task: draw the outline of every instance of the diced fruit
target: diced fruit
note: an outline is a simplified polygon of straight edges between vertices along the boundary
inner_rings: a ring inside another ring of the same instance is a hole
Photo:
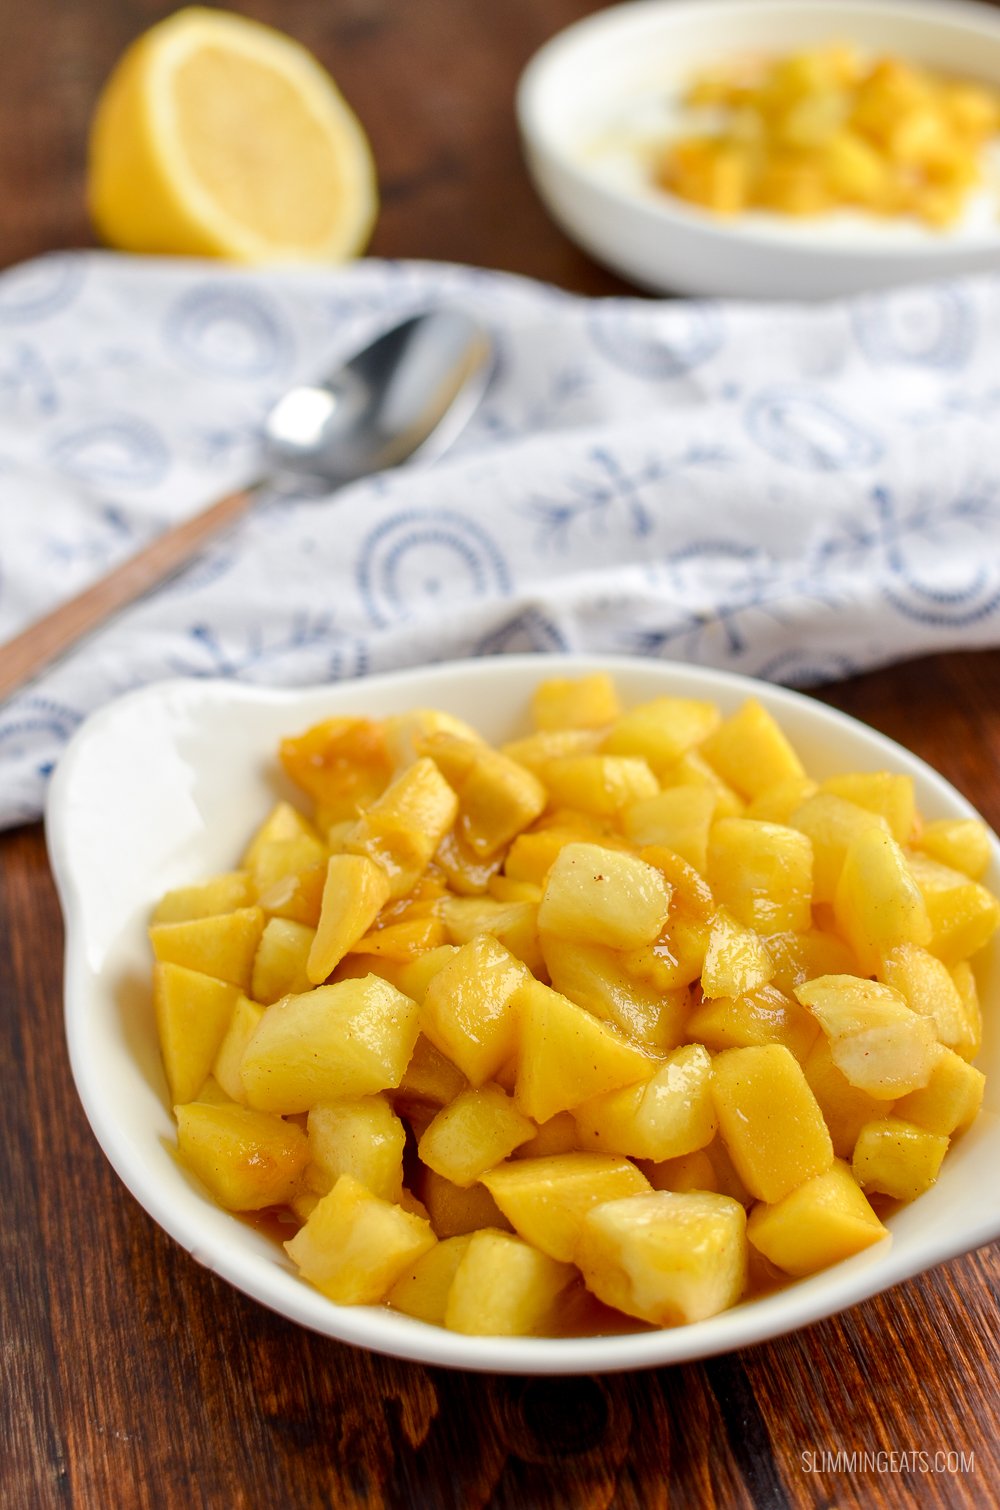
[[[798,756],[773,716],[755,699],[751,698],[701,744],[701,753],[724,779],[746,798],[755,798],[784,780],[803,777],[805,773]]]
[[[419,1140],[418,1155],[428,1167],[459,1186],[468,1186],[474,1183],[487,1171],[508,1157],[517,1146],[532,1137],[536,1131],[534,1122],[520,1114],[512,1101],[498,1085],[487,1084],[479,1088],[464,1091],[436,1115]]]
[[[233,1105],[214,1105],[195,1103],[175,1107],[178,1126],[178,1148],[183,1162],[199,1177],[220,1204],[235,1211],[257,1210],[289,1202],[300,1182],[308,1159],[308,1143],[302,1129],[278,1116]]]
[[[821,783],[821,790],[844,799],[883,817],[893,838],[901,845],[909,842],[914,827],[915,795],[912,777],[882,771],[870,773],[845,773],[828,778]]]
[[[742,1206],[728,1197],[706,1192],[677,1193],[656,1191],[600,1204],[584,1217],[575,1257],[588,1287],[608,1305],[658,1326],[672,1326],[705,1319],[736,1303],[745,1289],[747,1270],[746,1216]]]
[[[620,953],[601,945],[590,945],[546,935],[541,938],[542,955],[553,988],[580,1006],[614,1025],[623,1033],[654,1054],[663,1054],[680,1044],[690,1008],[690,998],[686,988],[666,992],[628,971]]]
[[[1000,901],[979,883],[918,853],[910,855],[910,869],[926,908],[930,924],[928,937],[915,939],[950,966],[975,954],[989,942],[1000,924]]]
[[[148,931],[155,958],[160,962],[177,964],[230,983],[245,991],[250,990],[253,962],[264,927],[264,915],[260,907],[247,907],[228,913],[177,922],[153,924]]]
[[[544,969],[537,928],[538,903],[527,901],[500,902],[490,897],[446,897],[441,904],[441,915],[450,943],[462,945],[481,933],[491,934],[511,953],[536,974]]]
[[[471,1233],[440,1240],[410,1266],[393,1285],[386,1297],[387,1303],[394,1309],[424,1322],[440,1326],[444,1325],[449,1291],[457,1269],[473,1238]]]
[[[950,1136],[963,1131],[975,1120],[983,1100],[986,1076],[956,1053],[942,1046],[937,1051],[927,1085],[906,1095],[894,1105],[893,1112],[895,1116],[939,1135]]]
[[[412,1054],[418,1031],[418,1009],[415,1003],[379,977],[373,976],[320,987],[298,996],[289,996],[268,1007],[243,1056],[241,1072],[250,1106],[290,1113],[307,1111],[320,1101],[366,1095],[398,1086]]]
[[[979,880],[988,867],[990,856],[990,835],[984,824],[973,819],[943,819],[924,824],[915,846],[932,859],[975,880]]]
[[[773,973],[773,963],[759,934],[737,922],[722,908],[713,919],[702,970],[702,993],[708,998],[741,996],[769,983]]]
[[[184,966],[167,962],[155,964],[153,976],[153,1001],[159,1042],[172,1102],[192,1101],[211,1070],[216,1054],[228,1028],[240,993],[235,986]]]
[[[422,756],[424,743],[438,734],[445,734],[473,744],[481,741],[481,737],[472,726],[454,715],[437,709],[419,708],[400,715],[392,716],[384,721],[382,729],[386,749],[397,772],[412,764]]]
[[[520,1019],[520,1039],[515,1100],[520,1111],[538,1123],[609,1090],[650,1078],[658,1063],[610,1027],[556,991],[531,978],[516,991],[512,1004]]]
[[[622,810],[621,818],[625,835],[637,846],[661,845],[677,853],[701,873],[706,869],[709,830],[716,804],[713,794],[706,788],[679,786],[660,791],[654,795],[633,802]]]
[[[434,856],[433,864],[441,873],[450,891],[460,898],[479,897],[488,889],[489,883],[497,874],[505,858],[502,850],[489,857],[478,857],[468,843],[455,829],[451,829],[443,837]]]
[[[417,1038],[411,1058],[398,1088],[398,1097],[422,1101],[441,1106],[446,1105],[466,1088],[467,1082],[462,1073],[422,1032]]]
[[[604,740],[604,750],[611,754],[637,756],[645,760],[657,774],[670,768],[689,750],[698,745],[719,726],[720,720],[718,709],[711,702],[685,698],[665,696],[635,706],[618,718]]]
[[[306,968],[315,935],[313,928],[282,917],[270,917],[265,925],[254,959],[251,982],[251,993],[254,1001],[270,1004],[284,995],[308,990],[311,983]]]
[[[429,1168],[422,1171],[421,1193],[434,1231],[440,1239],[467,1234],[483,1228],[501,1228],[509,1231],[509,1224],[485,1184],[477,1183],[469,1187],[458,1186]]]
[[[420,1013],[421,1028],[440,1051],[449,1058],[475,1087],[493,1078],[516,1051],[518,1028],[517,1012],[513,1002],[517,990],[528,977],[526,968],[489,934],[481,934],[463,946],[438,970],[428,985]]]
[[[301,834],[291,837],[256,842],[252,869],[252,880],[258,898],[283,896],[286,892],[279,890],[279,883],[285,882],[286,889],[293,878],[298,878],[318,865],[325,865],[328,855],[327,846],[315,835]]]
[[[581,1134],[580,1147],[657,1161],[678,1157],[707,1145],[715,1135],[717,1122],[711,1089],[712,1063],[709,1053],[699,1042],[675,1050],[652,1078],[639,1084],[605,1094],[576,1107],[574,1117]]]
[[[896,1199],[908,1201],[915,1199],[935,1182],[949,1145],[949,1138],[895,1117],[891,1117],[865,1124],[860,1133],[853,1154],[853,1174],[863,1189],[882,1193]]]
[[[390,895],[390,881],[384,870],[365,854],[332,854],[328,862],[319,918],[307,963],[308,978],[314,985],[324,981],[340,961],[367,932]]]
[[[803,776],[786,778],[754,798],[747,806],[743,815],[748,818],[784,825],[796,826],[791,821],[794,813],[811,797],[818,791],[818,784],[812,779]]]
[[[380,795],[389,781],[392,767],[382,726],[365,718],[335,717],[311,727],[301,735],[284,739],[279,746],[279,757],[286,774],[322,808],[327,822],[355,817],[358,808],[368,805]]]
[[[946,966],[931,953],[913,944],[899,944],[885,956],[878,973],[880,979],[899,990],[912,1010],[933,1020],[939,1042],[963,1054],[972,1047],[972,1032],[963,1001]]]
[[[738,794],[697,750],[690,750],[674,766],[660,775],[661,786],[667,790],[680,786],[709,790],[714,800],[714,819],[742,815],[746,805]]]
[[[539,929],[565,938],[623,949],[639,947],[656,939],[668,916],[670,891],[660,872],[635,856],[585,843],[569,843],[561,849],[546,878],[538,914]]]
[[[818,1036],[817,1025],[800,1005],[773,986],[768,985],[738,997],[705,1000],[691,1012],[686,1027],[686,1035],[713,1050],[777,1043],[783,1043],[801,1063]]]
[[[577,754],[553,758],[545,763],[543,778],[551,800],[555,803],[573,807],[599,817],[611,816],[634,802],[655,795],[659,788],[656,778],[646,761],[635,757],[594,754]]]
[[[321,1198],[298,1233],[284,1246],[304,1277],[338,1304],[374,1304],[382,1300],[395,1283],[436,1241],[429,1222],[373,1195],[349,1175],[343,1175],[329,1193]]]
[[[774,966],[772,983],[787,994],[793,993],[796,987],[819,976],[859,973],[854,957],[847,945],[834,933],[826,932],[818,928],[810,928],[803,932],[785,931],[766,936],[764,942]]]
[[[796,988],[797,1000],[813,1014],[829,1040],[833,1061],[853,1086],[884,1102],[926,1085],[933,1064],[936,1036],[933,1021],[912,1011],[899,991],[887,985],[852,976],[826,976]]]
[[[580,1151],[580,1134],[573,1116],[570,1112],[560,1112],[540,1125],[530,1139],[518,1146],[514,1153],[515,1158],[539,1158],[566,1153]]]
[[[452,827],[458,812],[458,798],[432,760],[423,756],[402,772],[361,814],[345,842],[345,850],[352,854],[365,855],[383,870],[389,878],[391,897],[403,897],[423,874],[446,832]]]
[[[598,753],[602,737],[598,730],[578,728],[537,732],[523,738],[502,745],[502,753],[526,767],[543,781],[546,767],[552,759],[570,755]]]
[[[961,961],[953,966],[950,973],[961,998],[967,1024],[968,1051],[963,1047],[956,1049],[964,1059],[973,1060],[978,1053],[982,1043],[982,1013],[975,976],[968,961]]]
[[[201,883],[174,889],[166,892],[154,910],[151,922],[158,923],[184,921],[227,912],[253,904],[256,899],[249,874],[245,869],[219,875]]]
[[[262,849],[273,842],[307,837],[317,841],[319,837],[314,827],[303,814],[289,803],[282,801],[273,808],[254,834],[242,857],[242,868],[252,871],[256,868]]]
[[[646,1179],[629,1159],[600,1154],[568,1153],[539,1158],[514,1160],[498,1166],[484,1176],[483,1183],[522,1238],[553,1258],[569,1262],[572,1257],[583,1217],[592,1207],[650,1189]]]
[[[807,837],[793,828],[742,818],[727,818],[716,822],[709,836],[707,877],[717,902],[728,910],[739,922],[763,934],[785,930],[802,931],[810,926],[812,893],[812,847]]]
[[[522,832],[543,810],[546,804],[545,788],[537,777],[513,760],[488,746],[479,746],[475,759],[459,790],[460,810],[458,832],[476,855],[491,856]]]
[[[285,918],[313,928],[318,923],[327,870],[327,858],[325,854],[322,862],[308,865],[303,869],[286,873],[259,892],[257,900],[266,914]]]
[[[575,1275],[571,1265],[559,1263],[509,1233],[486,1230],[475,1232],[457,1267],[447,1298],[444,1324],[450,1330],[469,1335],[529,1336],[544,1329],[557,1299]]]
[[[535,727],[542,731],[601,728],[617,718],[620,711],[617,693],[612,677],[605,673],[597,673],[572,679],[552,678],[541,681],[532,696],[531,711]]]
[[[814,855],[813,892],[815,902],[833,902],[847,852],[855,838],[873,828],[889,832],[888,821],[881,815],[829,792],[820,792],[810,797],[794,810],[788,821],[810,839]]]
[[[366,1097],[322,1102],[312,1107],[308,1115],[307,1130],[310,1152],[309,1185],[319,1194],[326,1194],[343,1174],[349,1174],[373,1194],[387,1201],[399,1201],[402,1187],[402,1162],[406,1130],[383,1094]]]
[[[851,843],[845,856],[834,899],[834,908],[838,928],[866,973],[875,973],[881,958],[899,943],[910,942],[924,946],[930,942],[932,930],[927,908],[898,843],[881,829],[872,828],[859,833]]]
[[[644,1164],[642,1168],[654,1189],[671,1191],[682,1193],[694,1190],[720,1192],[714,1165],[706,1149],[702,1148],[691,1153],[667,1160]]]
[[[859,1252],[888,1236],[887,1230],[869,1204],[847,1164],[837,1159],[829,1170],[810,1179],[775,1204],[756,1206],[750,1214],[747,1230],[749,1241],[782,1271],[797,1277],[814,1273]]]
[[[237,994],[229,1025],[217,1051],[212,1068],[215,1079],[231,1100],[244,1105],[247,1099],[241,1072],[242,1059],[246,1046],[262,1019],[265,1007],[241,994]]]
[[[717,1055],[713,1063],[713,1092],[721,1136],[738,1174],[753,1195],[770,1203],[777,1202],[806,1180],[828,1169],[833,1159],[832,1143],[818,1104],[797,1061],[785,1046],[776,1045],[731,1049]]]
[[[802,1063],[806,1078],[819,1104],[830,1133],[835,1153],[839,1158],[850,1160],[861,1127],[871,1120],[882,1117],[887,1109],[885,1100],[879,1100],[870,1094],[851,1085],[834,1061],[830,1040],[821,1032]]]

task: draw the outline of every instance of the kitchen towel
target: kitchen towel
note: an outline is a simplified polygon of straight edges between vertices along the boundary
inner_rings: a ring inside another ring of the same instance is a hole
[[[0,709],[0,824],[11,825],[40,813],[47,775],[80,720],[110,698],[156,678],[220,676],[276,685],[309,684],[457,657],[570,650],[640,654],[725,668],[789,683],[814,684],[923,652],[1000,643],[1000,278],[915,287],[820,306],[581,298],[509,275],[446,265],[365,260],[342,269],[245,271],[214,264],[72,252],[48,256],[0,275],[0,641],[9,638],[177,521],[259,474],[261,417],[290,383],[316,376],[407,312],[449,303],[479,314],[496,340],[497,369],[483,407],[445,458],[363,480],[326,499],[265,492],[251,516],[161,589],[123,614]]]

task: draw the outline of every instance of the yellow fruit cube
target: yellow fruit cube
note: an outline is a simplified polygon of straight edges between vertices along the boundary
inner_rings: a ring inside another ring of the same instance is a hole
[[[665,789],[672,789],[679,786],[708,790],[714,800],[714,819],[743,815],[746,804],[734,789],[697,750],[690,750],[674,766],[660,774],[660,784]]]
[[[344,843],[346,852],[367,856],[387,874],[392,898],[405,896],[424,873],[441,841],[456,820],[459,800],[433,760],[423,756],[404,770],[360,816]]]
[[[679,855],[703,875],[706,869],[709,831],[716,807],[716,799],[709,789],[690,786],[678,786],[665,789],[651,796],[631,803],[622,810],[621,819],[625,835],[638,848],[651,845],[663,846]]]
[[[421,1032],[417,1038],[411,1058],[398,1088],[396,1099],[406,1101],[420,1101],[439,1106],[448,1104],[467,1087],[467,1081],[461,1071]]]
[[[457,1269],[472,1239],[472,1233],[440,1240],[406,1270],[387,1293],[386,1300],[391,1308],[432,1325],[444,1326],[449,1291]]]
[[[515,992],[512,1003],[521,1024],[515,1097],[519,1111],[538,1123],[609,1090],[651,1078],[658,1062],[608,1025],[555,990],[531,978]]]
[[[535,1158],[580,1151],[580,1134],[571,1112],[560,1112],[537,1127],[533,1137],[518,1146],[513,1155],[516,1159]]]
[[[241,864],[244,869],[253,871],[257,864],[260,851],[271,842],[307,837],[316,840],[319,836],[313,826],[306,817],[288,802],[282,801],[273,808],[254,834],[243,855]]]
[[[501,902],[491,897],[444,897],[440,905],[441,918],[450,942],[459,946],[486,932],[494,937],[512,954],[519,959],[534,973],[542,973],[544,967],[537,926],[538,904],[532,901],[515,901]]]
[[[572,807],[598,817],[610,817],[636,801],[653,796],[660,790],[657,779],[645,760],[633,757],[602,754],[575,754],[550,759],[544,767],[543,778],[550,800],[555,804]]]
[[[441,968],[458,952],[455,946],[442,944],[405,961],[378,961],[379,973],[383,973],[397,989],[419,1003],[423,1002],[431,981]],[[360,963],[375,967],[375,960],[357,957]]]
[[[298,1233],[284,1247],[304,1277],[336,1304],[374,1304],[382,1300],[396,1282],[436,1241],[429,1222],[373,1195],[349,1175],[343,1175],[329,1193],[321,1198]]]
[[[787,994],[792,994],[797,986],[822,975],[861,974],[857,962],[847,944],[836,934],[814,927],[801,932],[787,931],[767,935],[764,940],[774,971],[772,983]]]
[[[796,997],[815,1017],[830,1042],[832,1059],[851,1085],[882,1101],[891,1100],[927,1084],[935,1055],[936,1037],[933,1020],[912,1011],[895,987],[853,976],[826,976],[796,988]]]
[[[420,1191],[434,1231],[440,1239],[468,1234],[484,1228],[511,1229],[488,1189],[480,1182],[468,1187],[459,1186],[426,1167],[421,1174]]]
[[[389,717],[383,723],[383,735],[386,749],[397,773],[418,760],[426,752],[425,745],[437,735],[447,735],[467,743],[482,743],[481,736],[472,726],[454,715],[438,709],[418,708],[406,713]]]
[[[259,841],[255,846],[254,861],[251,869],[252,881],[258,899],[263,896],[280,895],[276,889],[279,882],[288,883],[290,877],[298,876],[317,865],[325,865],[328,854],[326,845],[315,835],[305,834],[288,838]]]
[[[932,929],[927,908],[898,843],[881,829],[872,828],[858,834],[847,849],[834,898],[834,910],[838,930],[851,948],[865,974],[874,974],[881,958],[899,943],[930,944]]]
[[[170,890],[161,899],[154,910],[151,921],[155,923],[184,921],[228,912],[251,905],[257,900],[248,870],[238,870],[218,875],[200,883]]]
[[[602,734],[595,729],[574,728],[539,732],[507,743],[501,747],[502,753],[527,768],[544,781],[545,768],[550,760],[566,756],[597,753],[602,741]]]
[[[450,891],[461,897],[480,896],[487,891],[490,881],[497,875],[505,857],[502,851],[488,857],[477,856],[466,841],[455,829],[451,829],[443,837],[434,856],[434,864]]]
[[[968,1026],[966,1035],[969,1045],[967,1050],[963,1045],[955,1049],[964,1058],[971,1061],[978,1054],[982,1041],[982,1013],[975,976],[968,961],[961,961],[950,970],[952,978],[961,998]]]
[[[791,823],[793,814],[811,797],[818,791],[818,783],[807,777],[791,777],[766,790],[751,801],[742,815],[748,818],[789,826],[797,826]]]
[[[809,839],[794,828],[743,818],[729,818],[716,821],[709,836],[707,878],[717,901],[741,923],[763,934],[785,930],[804,931],[812,922],[812,848]]]
[[[740,1178],[754,1196],[772,1205],[808,1179],[829,1169],[834,1157],[832,1143],[820,1109],[798,1062],[783,1044],[725,1050],[713,1060],[713,1090],[720,1134]]]
[[[894,1116],[939,1135],[950,1136],[963,1131],[973,1123],[981,1107],[985,1086],[985,1075],[950,1049],[941,1046],[937,1051],[927,1085],[904,1096],[893,1107]]]
[[[259,907],[247,907],[228,913],[175,922],[153,924],[148,931],[155,958],[162,963],[173,963],[233,984],[243,991],[249,991],[254,959],[264,927],[264,914]]]
[[[716,1133],[717,1122],[711,1088],[712,1062],[708,1051],[698,1042],[676,1049],[649,1080],[598,1096],[575,1108],[573,1115],[580,1133],[581,1148],[657,1161],[679,1157],[709,1144]]]
[[[569,843],[560,850],[545,879],[538,915],[538,929],[568,939],[626,949],[640,947],[656,939],[667,919],[671,892],[660,872],[637,857],[594,844]]]
[[[178,1148],[182,1161],[206,1185],[214,1198],[227,1209],[241,1211],[257,1210],[289,1202],[301,1181],[308,1158],[308,1143],[301,1128],[277,1116],[235,1105],[195,1103],[175,1107],[178,1129]]]
[[[802,1063],[805,1075],[826,1121],[836,1156],[850,1161],[861,1126],[886,1114],[886,1102],[852,1086],[834,1061],[830,1040],[821,1032]]]
[[[818,792],[795,809],[788,821],[810,839],[814,856],[813,887],[814,900],[819,903],[833,903],[847,851],[855,838],[874,827],[889,833],[888,822],[883,816],[829,792]]]
[[[991,851],[989,831],[983,823],[973,819],[943,819],[924,824],[916,841],[916,847],[930,858],[975,880],[979,880],[988,867]]]
[[[620,710],[616,688],[612,677],[606,673],[596,673],[575,678],[549,678],[539,683],[532,697],[531,709],[534,725],[538,730],[549,731],[602,728],[618,717]]]
[[[781,782],[806,775],[801,761],[775,719],[756,699],[749,698],[739,711],[727,718],[701,745],[701,753],[726,782],[745,798],[755,798]]]
[[[532,823],[546,807],[546,791],[540,780],[522,765],[486,745],[478,747],[471,768],[458,788],[460,805],[458,834],[478,857],[493,856]]]
[[[900,844],[909,843],[914,827],[916,807],[913,781],[910,776],[881,771],[883,772],[845,773],[828,778],[821,783],[821,791],[837,796],[883,817],[893,838]]]
[[[738,997],[768,984],[774,972],[772,960],[759,934],[737,922],[721,907],[713,918],[701,974],[702,993],[705,998]]]
[[[715,1169],[712,1159],[706,1149],[702,1148],[688,1154],[662,1161],[643,1163],[641,1167],[654,1189],[684,1193],[690,1191],[706,1191],[720,1193]]]
[[[707,701],[671,696],[662,696],[634,707],[619,717],[608,732],[602,748],[610,754],[641,757],[658,774],[669,769],[689,750],[697,746],[720,725],[720,714],[715,704]]]
[[[399,1201],[402,1189],[405,1129],[385,1096],[381,1094],[359,1098],[332,1100],[314,1105],[308,1113],[307,1130],[311,1162],[308,1174],[310,1187],[319,1195],[327,1194],[342,1175],[349,1174],[374,1195],[388,1201]]]
[[[817,1039],[819,1029],[806,1010],[774,986],[769,985],[739,996],[705,1000],[693,1009],[687,1023],[686,1034],[714,1051],[731,1048],[778,1043],[784,1044],[801,1063]]]
[[[1000,901],[980,883],[921,854],[915,853],[909,856],[910,871],[922,897],[930,922],[929,937],[915,939],[950,966],[975,954],[989,942],[1000,925]]]
[[[411,1057],[418,1030],[418,1006],[381,978],[371,975],[363,979],[346,980],[282,999],[267,1008],[245,1051],[240,1069],[249,1104],[263,1110],[303,1113],[321,1101],[366,1095],[398,1086]]]
[[[346,853],[329,856],[319,918],[307,961],[308,980],[313,984],[320,984],[329,976],[340,961],[365,935],[390,897],[391,885],[386,872],[365,854]]]
[[[325,854],[321,863],[308,864],[303,868],[282,875],[258,893],[257,901],[267,915],[278,916],[314,928],[318,922],[327,870],[327,858]]]
[[[518,1036],[517,1010],[513,1003],[516,991],[528,977],[526,967],[489,934],[480,934],[464,945],[436,972],[428,985],[420,1011],[421,1028],[442,1054],[452,1061],[474,1087],[492,1079],[515,1052]]]
[[[855,1146],[852,1165],[855,1178],[864,1190],[876,1191],[902,1201],[914,1200],[935,1182],[949,1145],[949,1138],[895,1117],[890,1117],[864,1125]]]
[[[593,1014],[611,1023],[630,1039],[654,1054],[663,1055],[681,1042],[690,1009],[690,997],[686,987],[667,992],[628,971],[619,952],[602,945],[589,945],[544,934],[541,939],[543,959],[553,988]]]
[[[912,1010],[933,1020],[937,1037],[941,1043],[966,1056],[973,1047],[973,1028],[969,1021],[964,1002],[947,967],[933,954],[913,944],[904,943],[897,946],[885,956],[878,971],[879,979],[896,988],[901,993]]]
[[[865,1197],[847,1164],[837,1159],[829,1170],[807,1181],[775,1204],[759,1204],[750,1214],[747,1231],[749,1242],[777,1267],[795,1278],[818,1272],[888,1237],[888,1232]]]
[[[246,1104],[247,1099],[241,1072],[242,1059],[247,1044],[261,1021],[265,1007],[241,994],[237,995],[230,1022],[216,1054],[211,1070],[217,1083],[234,1103]],[[205,1099],[203,1091],[198,1099]]]
[[[483,1182],[519,1235],[538,1249],[561,1261],[570,1262],[577,1242],[583,1217],[593,1207],[650,1189],[648,1182],[629,1159],[593,1153],[567,1153],[531,1159],[525,1158],[499,1165],[484,1176]]]
[[[307,991],[312,983],[306,969],[315,934],[315,930],[303,924],[281,917],[270,917],[265,925],[254,960],[251,981],[251,994],[255,1001],[269,1005],[285,994]]]
[[[658,1326],[675,1326],[705,1319],[737,1303],[745,1290],[747,1271],[746,1214],[740,1203],[711,1192],[652,1192],[607,1202],[586,1213],[574,1257],[589,1289],[608,1305]]]
[[[489,1083],[479,1088],[463,1091],[435,1116],[420,1138],[417,1151],[424,1164],[457,1185],[466,1187],[478,1181],[481,1175],[509,1156],[515,1148],[533,1136],[536,1130],[534,1122],[520,1113],[512,1101],[499,1086]]]
[[[500,1231],[480,1230],[473,1235],[458,1264],[448,1293],[444,1325],[450,1330],[468,1335],[520,1336],[543,1333],[550,1321],[557,1299],[574,1277],[572,1265],[559,1263],[514,1236]]]
[[[214,1059],[232,1018],[240,994],[237,987],[182,965],[167,962],[155,964],[153,975],[153,1002],[160,1048],[172,1102],[186,1102],[194,1099],[212,1068]]]

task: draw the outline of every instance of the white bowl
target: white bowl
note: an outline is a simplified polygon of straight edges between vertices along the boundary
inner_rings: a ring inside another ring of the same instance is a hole
[[[48,844],[66,920],[66,1026],[73,1073],[88,1118],[113,1167],[147,1212],[200,1262],[269,1308],[317,1332],[391,1355],[452,1367],[519,1373],[567,1374],[652,1366],[710,1355],[778,1335],[833,1313],[1000,1234],[995,1174],[1000,1161],[1000,1035],[993,1010],[980,1062],[989,1076],[986,1111],[950,1154],[936,1187],[889,1220],[893,1238],[825,1272],[686,1328],[630,1335],[580,1339],[472,1338],[447,1332],[377,1307],[339,1308],[299,1278],[278,1244],[220,1208],[170,1155],[175,1135],[153,1022],[146,923],[152,906],[165,890],[230,866],[281,787],[273,757],[279,737],[337,712],[378,716],[416,706],[435,705],[467,718],[493,740],[522,728],[529,695],[540,676],[610,670],[628,703],[664,693],[708,696],[730,711],[752,692],[777,716],[815,773],[890,767],[914,775],[921,809],[929,817],[970,816],[970,806],[924,763],[865,727],[799,694],[732,675],[651,661],[523,656],[464,662],[302,691],[272,691],[201,680],[163,682],[126,696],[93,716],[73,738],[53,778],[47,813]],[[1000,949],[982,961],[981,988],[991,1007],[1000,995]],[[990,884],[1000,888],[1000,846],[995,846]]]
[[[639,0],[602,11],[555,36],[530,61],[518,89],[517,110],[525,154],[540,195],[565,231],[597,259],[649,290],[702,295],[779,299],[833,297],[919,280],[935,280],[1000,266],[1000,196],[996,179],[977,195],[960,225],[938,232],[907,219],[893,220],[849,212],[802,219],[758,212],[724,220],[655,188],[640,165],[642,144],[678,133],[680,94],[696,70],[748,51],[778,53],[838,38],[853,41],[867,52],[888,52],[1000,87],[1000,15],[984,5],[897,0]]]

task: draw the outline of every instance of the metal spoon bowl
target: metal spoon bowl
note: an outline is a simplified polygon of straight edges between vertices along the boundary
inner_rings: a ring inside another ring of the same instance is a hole
[[[384,332],[319,382],[295,387],[279,400],[264,421],[264,481],[309,478],[322,493],[410,460],[429,461],[442,453],[463,429],[483,397],[492,369],[492,345],[482,325],[461,311],[441,309],[412,316]],[[235,523],[255,501],[253,487],[229,495],[170,530],[79,595],[67,601],[0,648],[0,700],[5,699],[116,613],[184,566],[207,541]]]

